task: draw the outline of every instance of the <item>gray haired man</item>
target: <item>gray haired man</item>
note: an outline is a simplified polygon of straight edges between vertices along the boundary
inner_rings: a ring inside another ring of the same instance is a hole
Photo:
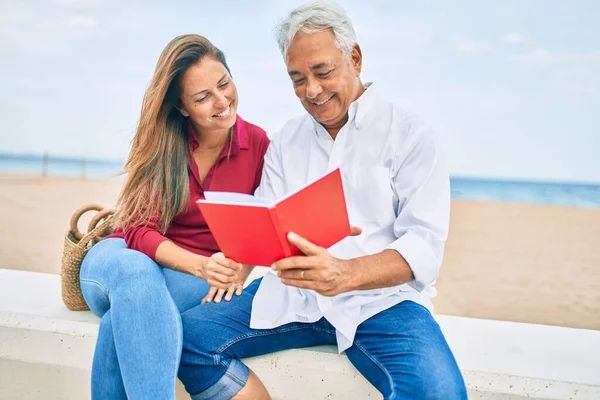
[[[280,25],[277,37],[295,93],[308,113],[291,120],[274,136],[266,155],[262,180],[256,196],[279,198],[339,166],[342,171],[350,222],[363,228],[362,234],[347,238],[326,250],[290,232],[288,240],[305,254],[276,262],[262,280],[257,280],[229,303],[199,305],[182,315],[184,338],[182,358],[179,376],[194,399],[268,399],[269,395],[261,382],[239,359],[287,349],[327,344],[335,345],[382,394],[385,399],[466,399],[466,390],[460,371],[441,331],[431,314],[431,299],[442,258],[449,222],[449,178],[443,155],[436,143],[433,132],[413,115],[380,98],[375,84],[361,82],[362,55],[351,22],[343,9],[333,1],[319,1],[294,9]]]

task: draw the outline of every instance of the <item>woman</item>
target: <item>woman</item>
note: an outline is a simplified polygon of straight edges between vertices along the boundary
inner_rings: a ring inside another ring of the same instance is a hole
[[[128,175],[117,204],[118,230],[91,249],[82,264],[80,278],[83,294],[92,311],[102,318],[92,368],[92,399],[174,399],[176,379],[182,344],[180,313],[203,301],[230,299],[234,292],[238,294],[251,269],[224,258],[195,202],[202,197],[205,190],[230,191],[252,194],[258,186],[268,139],[264,131],[237,116],[238,95],[223,54],[206,39],[197,35],[183,35],[172,40],[163,51],[144,99],[140,119],[125,168]]]

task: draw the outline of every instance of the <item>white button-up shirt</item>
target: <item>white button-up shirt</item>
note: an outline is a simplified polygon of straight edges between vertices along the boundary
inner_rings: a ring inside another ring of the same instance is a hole
[[[348,237],[328,249],[331,255],[343,260],[379,253],[386,249],[394,249],[400,253],[412,269],[415,279],[407,284],[372,290],[358,290],[328,297],[309,290],[284,285],[275,273],[270,272],[266,274],[254,298],[250,326],[256,329],[269,329],[293,322],[314,322],[324,317],[335,327],[339,353],[352,346],[358,325],[370,317],[403,301],[411,300],[432,310],[431,298],[436,294],[433,286],[438,275],[448,231],[450,202],[449,177],[444,157],[435,140],[433,131],[412,114],[380,98],[372,84],[350,107],[348,121],[333,140],[326,130],[308,114],[291,120],[274,136],[266,154],[261,183],[255,194],[259,197],[280,198],[304,186],[337,167],[341,168],[350,223],[363,229],[362,235]]]

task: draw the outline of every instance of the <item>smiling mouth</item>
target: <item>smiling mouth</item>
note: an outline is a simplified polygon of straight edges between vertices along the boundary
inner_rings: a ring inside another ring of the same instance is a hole
[[[319,102],[312,101],[311,103],[316,106],[321,106],[325,104],[334,97],[334,94],[333,94],[326,99],[326,100]]]
[[[213,117],[222,118],[227,117],[230,115],[231,111],[231,105],[229,105],[223,112],[218,114],[214,114]]]

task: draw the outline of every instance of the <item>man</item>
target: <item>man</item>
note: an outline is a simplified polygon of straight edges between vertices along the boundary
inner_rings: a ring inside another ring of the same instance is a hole
[[[308,114],[290,121],[275,135],[266,155],[262,181],[255,195],[278,198],[341,166],[351,224],[362,227],[362,235],[347,238],[329,249],[321,248],[292,233],[287,239],[303,252],[304,256],[287,258],[276,263],[261,281],[256,281],[228,304],[203,304],[183,314],[184,341],[180,377],[193,399],[268,399],[269,395],[259,379],[239,359],[286,349],[336,343],[359,371],[388,399],[413,398],[466,399],[465,385],[452,353],[430,311],[435,282],[441,262],[449,223],[449,177],[441,152],[434,140],[433,132],[412,115],[380,98],[373,84],[363,84],[360,79],[362,56],[351,22],[343,9],[334,2],[322,1],[302,6],[292,11],[278,28],[278,40],[295,92]]]

